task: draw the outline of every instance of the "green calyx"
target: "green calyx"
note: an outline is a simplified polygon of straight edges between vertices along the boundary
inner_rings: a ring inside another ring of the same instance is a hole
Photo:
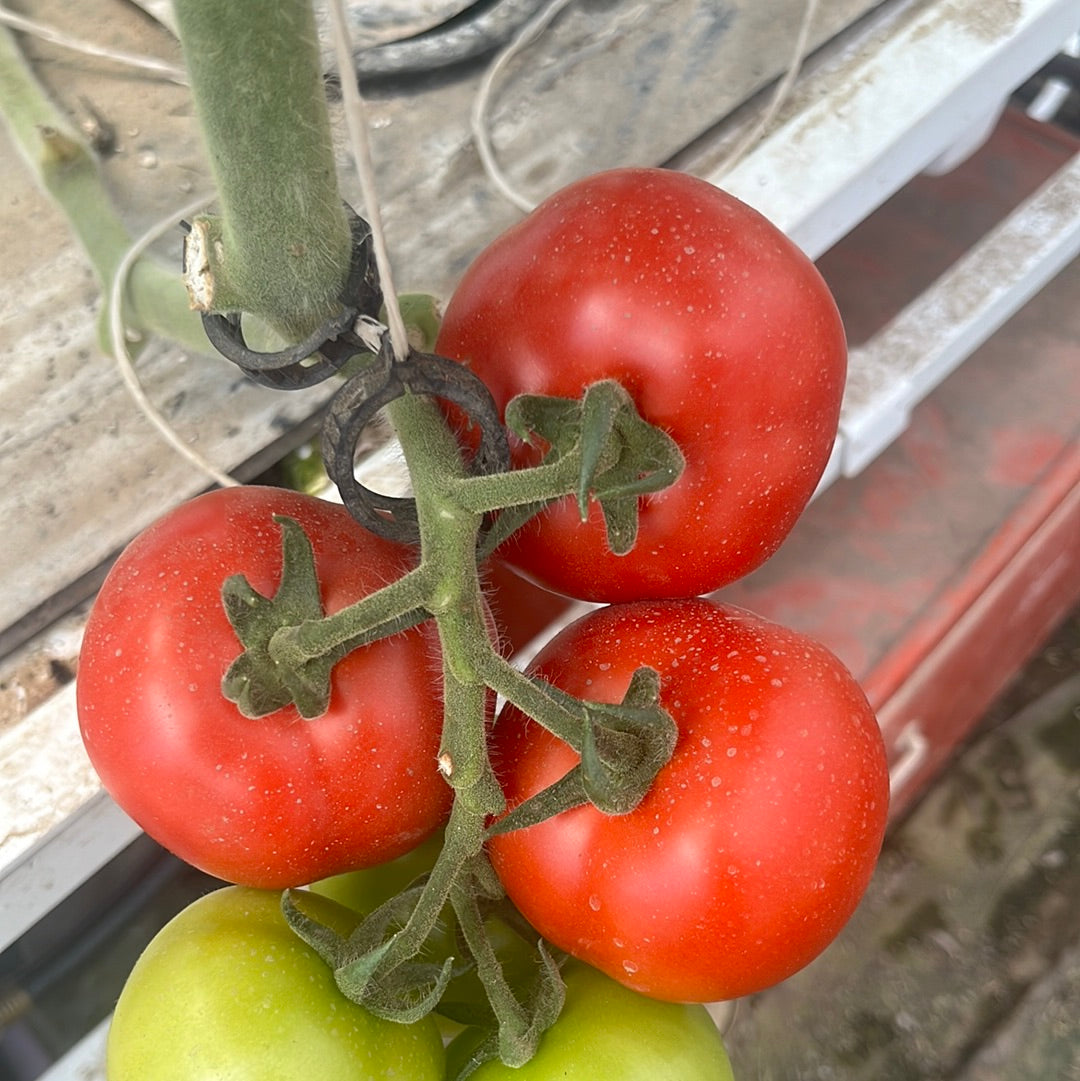
[[[269,646],[275,632],[282,628],[321,618],[323,613],[311,544],[301,527],[292,519],[275,516],[282,531],[283,565],[281,585],[273,597],[266,597],[256,591],[241,574],[232,576],[223,584],[222,597],[226,613],[245,650],[230,667],[223,680],[222,691],[248,717],[257,719],[293,703],[303,717],[317,717],[326,711],[329,703],[330,671],[337,658],[331,654],[316,658],[303,667],[277,665],[269,653]]]
[[[324,615],[311,542],[298,523],[288,517],[274,516],[282,532],[282,573],[278,589],[272,598],[259,594],[241,574],[230,576],[221,587],[225,612],[244,650],[227,671],[222,682],[222,692],[247,718],[258,719],[292,704],[305,719],[316,719],[328,710],[333,666],[352,650],[416,625],[428,616],[419,606],[424,592],[418,575],[406,575],[391,587],[377,592],[333,618]]]
[[[581,399],[521,394],[506,405],[506,427],[524,442],[547,447],[540,465],[459,481],[457,494],[463,506],[475,511],[500,513],[485,540],[482,553],[488,554],[553,501],[572,495],[584,520],[593,501],[599,506],[605,521],[609,548],[618,556],[630,552],[636,542],[640,497],[667,489],[681,474],[685,463],[678,445],[663,431],[643,420],[628,392],[615,380],[602,380],[586,388]]]
[[[525,441],[532,442],[538,436],[549,445],[548,460],[553,463],[570,458],[577,467],[573,492],[582,520],[588,517],[590,500],[598,502],[605,520],[609,548],[619,556],[632,550],[637,534],[639,497],[665,489],[680,477],[685,462],[677,444],[665,432],[643,420],[628,392],[615,380],[604,380],[587,387],[581,400],[525,395],[510,401],[506,411],[507,427]]]
[[[659,770],[670,760],[678,737],[675,723],[659,702],[659,679],[655,670],[645,667],[636,670],[621,702],[613,705],[580,700],[544,683],[542,693],[579,721],[580,763],[552,785],[531,796],[489,827],[488,837],[533,826],[564,811],[590,803],[605,814],[620,815],[634,811],[650,789]],[[545,711],[534,706],[531,714],[544,725]]]

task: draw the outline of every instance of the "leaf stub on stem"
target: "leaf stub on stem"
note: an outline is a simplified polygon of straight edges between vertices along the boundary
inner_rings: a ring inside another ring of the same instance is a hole
[[[196,113],[221,206],[219,242],[207,249],[214,277],[214,304],[217,310],[242,310],[270,321],[288,340],[304,336],[334,310],[348,273],[350,241],[348,221],[342,208],[334,152],[333,131],[326,102],[318,29],[311,0],[284,0],[275,4],[218,3],[213,0],[175,0],[173,5]]]

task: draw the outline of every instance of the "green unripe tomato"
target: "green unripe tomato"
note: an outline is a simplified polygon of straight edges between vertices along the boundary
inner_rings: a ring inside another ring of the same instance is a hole
[[[281,912],[279,893],[230,886],[204,896],[179,913],[153,939],[135,965],[117,1003],[107,1042],[106,1073],[108,1081],[291,1081],[304,1077],[327,1081],[383,1081],[388,1078],[407,1078],[411,1081],[443,1081],[445,1057],[438,1029],[432,1017],[408,1026],[378,1018],[340,994],[328,965],[290,929]],[[324,897],[294,894],[294,900],[307,914],[344,934],[351,929],[356,916]]]
[[[514,1069],[496,1061],[487,1062],[469,1075],[469,1081],[553,1081],[557,1078],[571,1078],[575,1081],[734,1081],[721,1034],[704,1006],[697,1004],[686,1005],[663,1002],[640,995],[585,964],[571,963],[565,968],[566,1001],[558,1020],[543,1036],[535,1056],[523,1066]],[[448,1048],[449,1077],[456,1076],[481,1038],[475,1030],[465,1030]]]

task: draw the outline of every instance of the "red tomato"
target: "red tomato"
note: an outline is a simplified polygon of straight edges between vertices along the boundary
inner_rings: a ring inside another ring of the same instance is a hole
[[[607,816],[587,805],[490,841],[490,857],[509,895],[542,936],[640,993],[671,1001],[713,1001],[745,995],[779,982],[809,962],[832,940],[852,913],[867,886],[883,839],[888,801],[888,778],[883,741],[873,713],[854,679],[827,649],[807,637],[730,606],[694,599],[627,604],[594,611],[563,631],[541,651],[531,670],[580,698],[609,703],[621,701],[634,669],[645,664],[659,671],[662,702],[680,729],[675,752],[638,808],[624,816]],[[511,707],[503,709],[495,727],[493,756],[511,807],[562,776],[578,760],[572,749]]]
[[[291,705],[258,720],[247,719],[219,690],[223,674],[242,649],[221,605],[223,579],[241,572],[262,595],[273,595],[281,575],[281,534],[272,514],[295,518],[312,540],[324,606],[331,614],[399,576],[413,561],[410,552],[366,532],[338,505],[276,488],[244,487],[213,492],[184,503],[146,530],[122,554],[101,588],[86,629],[77,682],[78,713],[86,749],[105,786],[124,810],[159,843],[194,866],[230,882],[266,888],[296,885],[397,857],[420,842],[446,819],[452,794],[436,768],[442,721],[435,627],[430,623],[353,652],[334,667],[329,711],[314,720],[303,720]]]
[[[671,434],[687,457],[684,475],[668,490],[640,501],[640,532],[633,552],[620,558],[610,552],[597,506],[583,524],[572,498],[555,504],[519,534],[501,553],[513,567],[551,589],[588,600],[611,601],[705,594],[756,568],[776,550],[809,500],[827,462],[835,436],[846,370],[845,335],[832,295],[810,260],[759,213],[705,181],[668,170],[622,169],[595,175],[568,186],[491,244],[472,264],[448,305],[436,351],[466,364],[489,386],[500,408],[521,392],[577,398],[592,382],[615,377],[629,390],[644,418]],[[517,463],[532,461],[535,453],[518,446]]]

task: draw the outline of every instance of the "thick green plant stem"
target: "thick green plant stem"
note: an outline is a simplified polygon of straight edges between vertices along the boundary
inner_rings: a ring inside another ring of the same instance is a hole
[[[188,250],[199,253],[189,261],[189,287],[198,308],[209,311],[241,311],[259,316],[285,336],[297,341],[338,309],[349,266],[351,236],[337,181],[330,127],[319,63],[319,48],[313,11],[309,0],[175,0],[175,12],[196,106],[219,195],[221,217],[196,219]]]
[[[65,213],[106,293],[111,289],[118,267],[134,240],[111,202],[93,151],[39,84],[10,30],[0,26],[0,109],[13,139],[41,186]],[[125,323],[136,331],[160,335],[201,354],[211,353],[198,316],[192,311],[179,274],[148,257],[138,259],[129,274],[125,296]]]
[[[446,719],[441,760],[447,780],[477,813],[495,814],[503,807],[502,795],[488,762],[484,703],[488,694],[486,676],[493,647],[475,553],[483,515],[463,510],[448,494],[451,481],[464,475],[465,469],[457,443],[432,400],[407,394],[387,408],[401,443],[412,480],[421,537],[422,564],[434,567],[426,607],[436,618],[443,654]]]

